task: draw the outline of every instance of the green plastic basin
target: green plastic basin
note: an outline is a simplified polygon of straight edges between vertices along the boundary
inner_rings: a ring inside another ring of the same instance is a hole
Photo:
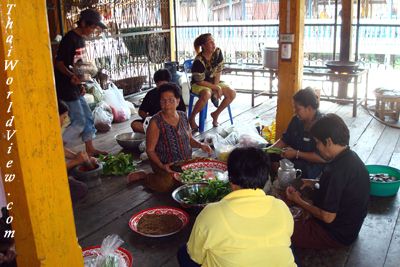
[[[396,177],[397,180],[392,182],[384,182],[370,181],[370,194],[374,196],[379,196],[384,197],[393,196],[397,194],[400,184],[400,170],[397,169],[392,167],[381,165],[366,165],[367,170],[371,174],[383,173],[387,173],[388,175]]]

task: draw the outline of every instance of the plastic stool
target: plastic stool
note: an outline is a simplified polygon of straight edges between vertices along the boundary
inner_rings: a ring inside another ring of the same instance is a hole
[[[206,117],[207,117],[208,105],[208,100],[207,102],[199,114],[199,132],[204,132]],[[193,106],[194,100],[195,97],[199,97],[200,96],[196,94],[191,92],[190,93],[189,105],[188,112],[188,118],[191,115]],[[229,114],[231,124],[233,124],[233,119],[231,109],[229,104],[227,107]]]

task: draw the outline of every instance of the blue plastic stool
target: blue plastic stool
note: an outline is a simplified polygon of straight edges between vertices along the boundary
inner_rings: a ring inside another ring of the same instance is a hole
[[[207,102],[199,114],[199,132],[204,132],[206,117],[207,117],[208,105],[208,100]],[[196,94],[191,92],[190,93],[189,105],[188,112],[188,118],[191,115],[193,106],[194,100],[195,97],[199,97],[200,96]],[[231,109],[229,104],[227,108],[228,110],[231,124],[233,124],[233,119]]]

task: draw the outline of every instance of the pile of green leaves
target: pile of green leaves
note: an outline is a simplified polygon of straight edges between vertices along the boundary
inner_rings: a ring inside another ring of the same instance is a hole
[[[106,175],[117,175],[115,176],[125,175],[131,172],[136,170],[136,164],[133,163],[133,158],[131,154],[127,154],[122,152],[115,155],[100,155],[99,159],[103,164],[103,174]]]
[[[199,189],[199,191],[195,192],[189,196],[184,198],[184,201],[188,204],[204,204],[209,203],[216,202],[220,200],[225,196],[231,192],[231,188],[230,187],[229,182],[227,182],[216,180],[210,180],[207,186]]]
[[[205,171],[201,170],[194,170],[190,168],[186,170],[185,170],[180,174],[180,178],[183,183],[193,183],[200,182],[204,181],[205,173],[206,175]]]

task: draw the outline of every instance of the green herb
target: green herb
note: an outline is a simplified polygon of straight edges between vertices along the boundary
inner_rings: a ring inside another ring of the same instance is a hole
[[[182,182],[187,183],[194,183],[204,181],[205,176],[206,172],[202,170],[197,170],[197,171],[190,168],[186,170],[185,170],[180,174],[180,178]]]
[[[284,151],[280,148],[276,147],[269,147],[267,148],[266,148],[263,150],[267,153],[271,154],[275,153],[276,154],[280,154]]]
[[[229,183],[227,182],[216,180],[210,180],[207,186],[199,189],[199,191],[195,192],[189,196],[184,198],[184,201],[189,204],[204,204],[209,203],[216,202],[220,200],[225,196],[231,192],[231,189]]]
[[[110,255],[107,255],[103,262],[99,265],[102,267],[119,267],[119,259],[118,255],[114,254]]]
[[[131,154],[126,154],[122,152],[118,154],[114,156],[115,155],[100,155],[99,160],[103,162],[103,171],[104,175],[114,175],[118,176],[121,175],[125,175],[131,172],[136,170],[136,166],[133,162],[133,159]]]

